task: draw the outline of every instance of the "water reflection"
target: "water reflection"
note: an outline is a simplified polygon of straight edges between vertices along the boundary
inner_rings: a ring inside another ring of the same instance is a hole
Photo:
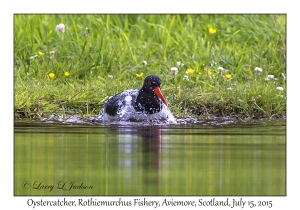
[[[285,125],[254,126],[205,126],[201,125],[169,126],[158,125],[144,126],[126,126],[116,125],[104,126],[44,125],[39,127],[21,126],[15,126],[15,195],[22,195],[286,195],[286,150]],[[61,181],[74,181],[94,186],[92,190],[78,190],[64,191],[54,188],[52,192],[21,188],[24,181],[33,182],[40,179],[46,184],[51,183],[55,185]]]
[[[132,176],[136,176],[140,179],[142,186],[150,186],[151,190],[148,190],[148,188],[143,187],[143,193],[154,195],[158,195],[159,180],[160,158],[161,145],[162,135],[160,126],[142,126],[137,128],[117,127],[111,128],[109,133],[111,133],[111,141],[116,137],[115,133],[118,133],[117,138],[118,152],[121,157],[116,161],[118,161],[117,166],[125,168],[125,176],[128,181],[132,182]],[[137,174],[132,174],[131,172],[136,169],[139,173]]]
[[[143,141],[142,139],[143,145],[142,143],[143,149],[143,167],[144,173],[150,173],[153,175],[151,176],[145,176],[145,178],[143,184],[146,186],[151,186],[151,193],[152,195],[156,195],[160,193],[158,192],[159,186],[159,179],[160,161],[161,143],[162,137],[160,128],[149,128],[147,129],[142,129],[142,135]]]

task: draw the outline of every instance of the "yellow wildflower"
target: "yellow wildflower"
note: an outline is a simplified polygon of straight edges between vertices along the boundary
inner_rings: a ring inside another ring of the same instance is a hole
[[[38,53],[41,57],[42,55],[43,57],[44,53],[40,51]]]
[[[55,76],[55,74],[54,73],[49,73],[48,77],[49,76],[52,80]]]
[[[64,74],[67,78],[70,74],[69,72],[65,72]]]
[[[210,29],[208,30],[210,34],[215,34],[216,33],[216,29],[212,28],[208,28]]]
[[[139,73],[141,74],[136,74],[137,77],[142,77],[143,75],[143,73]]]
[[[195,70],[191,69],[189,69],[187,70],[188,74],[193,74]]]
[[[228,73],[225,77],[227,78],[225,79],[230,79],[231,77],[230,73],[229,75]]]
[[[208,75],[211,75],[213,73],[210,71],[211,70],[205,67],[204,70],[205,71],[206,71]]]

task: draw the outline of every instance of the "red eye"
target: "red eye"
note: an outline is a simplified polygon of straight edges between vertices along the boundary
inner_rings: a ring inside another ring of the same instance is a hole
[[[149,79],[148,84],[149,85],[151,85],[151,81]]]

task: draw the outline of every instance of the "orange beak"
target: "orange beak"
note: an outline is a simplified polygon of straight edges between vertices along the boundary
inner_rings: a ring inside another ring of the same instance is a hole
[[[168,105],[168,104],[161,92],[160,88],[158,87],[157,86],[154,90],[154,92],[162,101],[167,107]]]

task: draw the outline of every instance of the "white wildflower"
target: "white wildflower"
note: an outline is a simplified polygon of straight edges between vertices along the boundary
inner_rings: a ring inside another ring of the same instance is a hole
[[[224,68],[220,66],[221,67],[218,67],[219,72],[220,71],[224,71]]]
[[[267,75],[267,78],[266,76],[265,81],[268,81],[274,79],[274,75]],[[276,79],[276,78],[275,77],[275,79]]]
[[[286,78],[284,74],[285,73],[281,73],[282,76],[285,81],[286,79]]]
[[[113,79],[113,76],[112,75],[108,75],[109,80],[110,79]]]
[[[171,74],[173,75],[177,75],[178,73],[178,68],[176,67],[172,67],[171,70]]]
[[[57,33],[60,34],[65,32],[65,25],[61,23],[62,24],[57,25],[55,30],[56,30]]]
[[[280,91],[283,91],[283,87],[277,87],[276,89]]]
[[[35,58],[39,56],[37,55],[33,55],[35,56],[32,56],[29,58],[30,60]]]
[[[55,53],[55,51],[49,51],[49,53],[52,57]]]
[[[185,75],[183,79],[186,81],[189,81],[189,79],[187,75]]]
[[[143,65],[147,65],[147,61],[142,61],[141,65],[142,64]]]
[[[262,68],[257,67],[253,70],[258,74],[262,73],[263,69],[262,71]]]
[[[177,64],[178,67],[183,67],[184,65],[182,62],[178,61]]]
[[[229,70],[226,69],[220,66],[219,68],[218,66],[219,74],[220,75],[224,75],[225,76],[227,74]]]
[[[231,87],[227,88],[227,90],[234,90],[232,89],[234,88]]]

